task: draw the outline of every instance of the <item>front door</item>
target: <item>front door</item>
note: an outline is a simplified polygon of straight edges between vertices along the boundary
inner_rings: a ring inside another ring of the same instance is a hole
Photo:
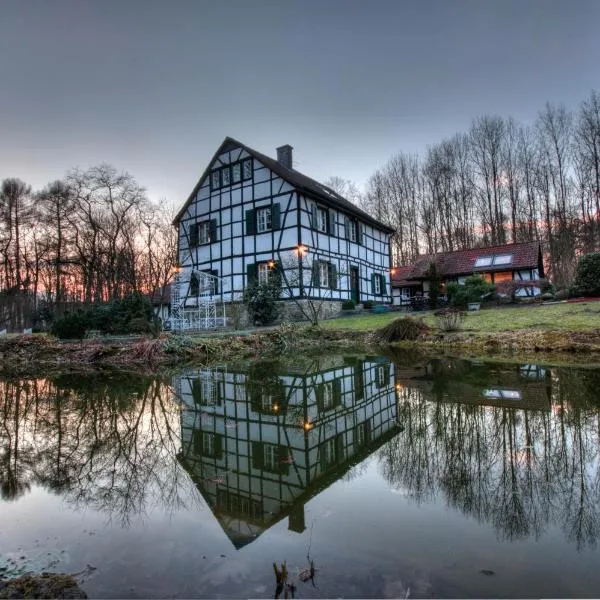
[[[350,267],[350,284],[351,298],[357,305],[360,300],[360,294],[359,271],[358,267]]]

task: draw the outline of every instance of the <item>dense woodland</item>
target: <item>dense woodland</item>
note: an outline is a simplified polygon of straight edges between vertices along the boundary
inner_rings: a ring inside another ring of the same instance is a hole
[[[428,148],[424,156],[399,153],[373,174],[363,193],[351,182],[335,177],[328,184],[394,228],[394,263],[408,265],[417,254],[455,250],[474,246],[538,240],[543,244],[550,279],[560,288],[571,282],[579,254],[600,250],[600,94],[594,90],[575,110],[547,103],[532,124],[521,124],[510,118],[484,115],[473,120],[470,130]],[[4,178],[0,190],[0,329],[30,323],[42,305],[52,314],[59,314],[74,303],[88,304],[120,297],[131,291],[153,292],[167,283],[176,257],[176,233],[163,206],[151,203],[135,178],[107,164],[75,171],[37,191],[19,179]]]
[[[537,240],[543,244],[550,279],[559,287],[566,286],[572,279],[578,255],[600,249],[600,94],[594,90],[574,111],[547,103],[532,124],[522,124],[509,117],[483,116],[474,119],[470,129],[428,148],[424,156],[401,153],[393,157],[372,175],[363,194],[352,183],[339,178],[333,178],[328,183],[341,193],[361,202],[368,212],[395,228],[394,263],[406,266],[418,254],[455,250],[478,246]]]

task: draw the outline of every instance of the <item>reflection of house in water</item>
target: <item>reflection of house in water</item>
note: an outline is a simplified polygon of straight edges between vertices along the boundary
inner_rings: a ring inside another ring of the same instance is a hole
[[[175,386],[183,402],[181,463],[190,474],[234,545],[239,549],[272,525],[287,516],[290,530],[300,532],[305,529],[304,503],[346,473],[348,469],[368,456],[398,431],[393,364],[379,358],[349,359],[330,358],[314,360],[310,367],[281,371],[271,363],[236,371],[222,369],[192,371],[175,379]]]
[[[425,364],[407,367],[396,367],[396,386],[400,396],[410,396],[411,390],[418,390],[426,399],[441,402],[448,402],[532,410],[550,410],[551,402],[551,373],[538,365],[499,365],[479,363],[475,361],[434,359]]]

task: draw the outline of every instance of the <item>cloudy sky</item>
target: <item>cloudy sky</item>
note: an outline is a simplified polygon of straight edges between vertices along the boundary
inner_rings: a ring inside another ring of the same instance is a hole
[[[397,151],[424,151],[428,145],[467,128],[473,117],[483,114],[511,115],[528,123],[547,100],[575,108],[592,88],[600,89],[600,0],[213,0],[0,0],[0,178],[18,176],[39,188],[76,166],[84,168],[104,161],[131,172],[148,190],[150,198],[181,205],[218,145],[227,134],[271,156],[278,144],[292,144],[296,168],[320,180],[335,174],[364,184],[372,172]]]

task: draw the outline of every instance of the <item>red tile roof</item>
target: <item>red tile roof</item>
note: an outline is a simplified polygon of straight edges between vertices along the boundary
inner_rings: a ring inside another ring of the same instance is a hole
[[[524,242],[526,243],[509,244],[480,248],[461,250],[453,252],[422,255],[417,258],[411,267],[396,267],[399,276],[392,276],[392,286],[398,286],[396,280],[416,280],[425,279],[431,262],[436,262],[440,274],[445,278],[482,272],[505,271],[523,269],[540,269],[540,277],[543,277],[543,266],[540,256],[541,251],[539,242]],[[512,254],[512,260],[510,264],[475,267],[476,258],[498,256]]]
[[[392,269],[391,276],[392,287],[406,287],[417,286],[421,285],[420,282],[412,280],[407,280],[413,270],[413,266],[405,266],[403,267],[395,267]]]

